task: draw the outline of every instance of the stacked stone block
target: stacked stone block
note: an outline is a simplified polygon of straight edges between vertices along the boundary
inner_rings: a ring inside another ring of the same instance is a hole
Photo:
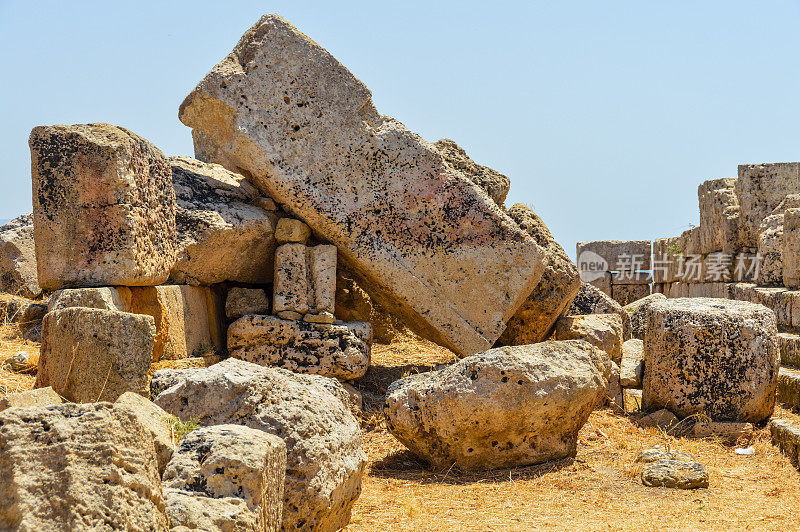
[[[598,288],[623,306],[651,294],[651,261],[652,245],[650,241],[593,241],[577,243],[577,260],[582,279]]]

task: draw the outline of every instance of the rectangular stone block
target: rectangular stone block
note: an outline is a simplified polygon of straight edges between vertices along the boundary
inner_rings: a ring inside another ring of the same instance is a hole
[[[756,247],[758,240],[758,231],[761,223],[783,200],[786,195],[800,193],[800,163],[796,162],[784,163],[748,164],[738,166],[738,178],[736,182],[736,193],[739,201],[741,212],[740,216],[742,244],[747,247]]]
[[[661,238],[653,241],[653,255],[652,270],[654,282],[661,283],[669,283],[677,280],[678,264],[678,259],[682,254],[679,237],[672,237],[670,238]]]
[[[800,336],[789,333],[778,333],[778,339],[781,356],[781,365],[788,366],[800,367]]]
[[[717,298],[728,299],[728,288],[727,283],[717,282],[719,283],[706,282],[704,283],[692,283],[687,285],[688,291],[688,297],[692,297],[696,298],[700,297],[711,298]]]
[[[783,228],[782,267],[782,274],[784,285],[791,288],[796,288],[800,287],[800,209],[796,208],[786,209],[784,216]]]
[[[692,227],[681,234],[678,242],[682,255],[686,257],[693,255],[702,255],[702,250],[700,242],[700,227]]]
[[[164,155],[146,140],[122,128],[105,124],[34,127],[30,137],[34,216],[34,234],[39,285],[44,289],[54,290],[60,288],[123,285],[154,285],[164,283],[175,260],[175,195],[170,167]]]
[[[612,285],[611,280],[612,272],[603,272],[600,274],[592,275],[592,279],[586,281],[600,290],[607,295],[611,296],[611,287]]]
[[[649,285],[652,281],[652,276],[650,272],[632,271],[625,271],[621,272],[611,272],[611,285]]]
[[[309,248],[309,268],[311,276],[311,288],[309,292],[309,312],[313,314],[320,314],[326,312],[332,315],[334,311],[335,303],[336,282],[337,250],[334,245],[319,245]]]
[[[638,285],[612,285],[612,298],[621,305],[624,306],[650,295],[650,286],[640,284]]]
[[[651,241],[622,241],[610,240],[608,241],[589,241],[577,243],[577,256],[579,270],[584,271],[586,265],[593,261],[596,257],[600,257],[608,265],[606,271],[636,270],[649,270],[651,266]]]
[[[772,442],[787,456],[794,467],[800,467],[799,455],[800,447],[800,426],[789,420],[779,419],[773,418],[769,424]]]
[[[273,289],[273,313],[292,312],[302,315],[308,312],[309,275],[307,257],[308,248],[304,244],[294,243],[286,243],[277,248],[275,258],[275,275]]]
[[[700,234],[699,251],[704,254],[719,251],[729,252],[738,250],[738,200],[735,190],[736,177],[704,181],[698,188],[698,194],[700,217]],[[731,217],[735,218],[735,223],[730,222]],[[733,227],[734,233],[730,234]]]

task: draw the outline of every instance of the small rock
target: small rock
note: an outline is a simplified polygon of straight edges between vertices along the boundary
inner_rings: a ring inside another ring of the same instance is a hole
[[[641,411],[642,401],[642,390],[637,389],[623,388],[623,397],[625,412],[630,413],[636,413]]]
[[[191,368],[175,369],[169,368],[157,370],[153,373],[150,383],[150,396],[154,401],[159,394],[171,387],[185,380],[188,376],[201,369],[199,368]]]
[[[752,424],[739,422],[697,422],[692,428],[691,435],[698,438],[713,437],[715,436],[734,441],[741,438],[752,439],[754,432],[754,428]]]
[[[645,416],[637,421],[637,424],[641,427],[654,427],[666,430],[679,422],[678,418],[673,413],[666,409],[662,409]]]
[[[556,320],[555,339],[560,340],[582,339],[606,352],[613,362],[620,364],[622,355],[623,329],[622,320],[615,314],[591,314],[590,315],[564,316]]]
[[[698,462],[690,462],[672,459],[662,459],[646,465],[643,469],[641,475],[642,483],[649,487],[663,487],[679,489],[688,489],[707,488],[709,484],[709,476],[706,467]]]
[[[4,361],[4,365],[9,367],[13,371],[18,372],[27,369],[29,364],[31,355],[28,351],[19,351]]]

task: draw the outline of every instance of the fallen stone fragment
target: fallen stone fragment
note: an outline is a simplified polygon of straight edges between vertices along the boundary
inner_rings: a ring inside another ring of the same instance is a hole
[[[259,284],[272,283],[275,246],[276,212],[263,207],[270,200],[243,176],[229,171],[219,165],[205,163],[189,157],[169,157],[176,196],[177,246],[177,259],[170,273],[171,280],[179,284],[210,285],[226,281]]]
[[[218,530],[253,530],[280,531],[282,518],[284,486],[286,474],[286,446],[281,438],[262,431],[239,425],[226,424],[196,429],[185,436],[176,450],[163,477],[167,510],[172,526],[180,525],[202,530],[212,524]],[[230,499],[238,499],[245,504],[238,504]],[[219,511],[223,503],[227,510]]]
[[[38,283],[37,275],[32,212],[19,216],[0,227],[0,291],[28,298],[38,297],[42,291]]]
[[[557,319],[571,303],[580,289],[581,283],[577,268],[554,238],[544,223],[534,212],[524,205],[516,204],[508,210],[508,215],[544,249],[544,271],[539,283],[514,316],[509,320],[506,328],[499,340],[500,345],[523,345],[539,342],[548,338],[553,331]]]
[[[646,332],[647,318],[647,310],[652,302],[667,299],[664,295],[659,293],[655,293],[637,300],[629,304],[624,307],[625,311],[630,315],[631,329],[631,334],[633,338],[643,340]]]
[[[622,348],[622,359],[620,367],[620,385],[627,388],[641,388],[644,370],[644,344],[642,340],[636,339],[632,339],[623,343]]]
[[[432,144],[443,156],[446,164],[462,175],[471,182],[484,190],[498,206],[502,206],[510,189],[510,178],[490,168],[475,163],[467,154],[465,150],[449,139],[442,139]]]
[[[691,435],[696,438],[719,437],[732,441],[743,439],[752,439],[754,432],[754,428],[751,423],[729,422],[696,422],[692,428]]]
[[[44,387],[6,395],[0,399],[0,412],[9,408],[39,406],[49,406],[61,404],[65,401],[50,387]]]
[[[29,143],[31,149],[34,213],[34,227],[38,280],[43,289],[52,290],[67,287],[130,285],[156,285],[166,281],[175,260],[175,196],[169,164],[161,152],[146,140],[122,128],[105,124],[67,126],[40,126],[32,130]]]
[[[299,220],[288,218],[282,218],[278,220],[275,235],[278,244],[295,243],[306,244],[311,234],[311,230],[305,223]]]
[[[619,365],[621,361],[622,353],[623,332],[621,319],[615,314],[592,314],[577,316],[566,316],[559,318],[556,323],[555,340],[562,340],[582,339],[604,351],[612,361]]]
[[[658,428],[663,430],[667,430],[674,427],[679,421],[677,417],[671,412],[665,408],[649,414],[636,421],[640,427],[647,427]]]
[[[10,408],[0,414],[0,530],[131,530],[166,531],[168,527],[156,458],[151,437],[129,410],[106,403],[67,404],[45,407]]]
[[[368,89],[326,51],[277,15],[266,15],[247,31],[233,51],[207,75],[181,105],[179,117],[193,132],[201,153],[246,172],[253,182],[340,250],[342,260],[357,265],[360,286],[420,334],[465,356],[490,348],[541,279],[543,250],[464,174],[447,163],[439,150],[388,116],[378,114]]]
[[[234,287],[228,291],[225,307],[226,317],[230,320],[234,320],[247,315],[256,314],[269,314],[269,300],[265,290],[261,289],[253,289]]]
[[[626,312],[622,306],[600,290],[588,283],[583,283],[579,291],[565,315],[615,314],[619,316],[622,321],[623,327],[623,340],[627,340],[631,338],[630,315]]]
[[[649,308],[647,334],[644,342],[645,362],[643,385],[643,406],[651,411],[666,407],[681,418],[701,412],[715,421],[737,421],[758,423],[768,418],[773,412],[780,360],[775,314],[766,307],[748,302],[705,298],[686,299],[680,298],[653,302]]]
[[[147,397],[148,393],[147,382],[155,335],[155,326],[151,317],[115,311],[75,307],[50,312],[44,317],[42,343],[36,382],[36,387],[51,386],[60,395],[71,401],[80,403],[115,400],[125,392],[132,391]]]
[[[127,407],[135,417],[150,434],[152,438],[158,462],[159,473],[163,474],[167,464],[172,457],[175,447],[175,443],[169,419],[169,414],[148,399],[136,393],[130,392],[125,392],[115,401],[115,405]]]
[[[583,340],[570,340],[494,349],[468,357],[442,369],[410,376],[394,382],[388,389],[384,409],[390,432],[412,451],[438,468],[445,468],[453,464],[465,469],[490,469],[528,465],[573,456],[576,450],[578,432],[596,405],[604,399],[611,365],[606,354]]]
[[[700,462],[669,459],[664,459],[645,465],[641,474],[642,483],[649,487],[663,487],[677,489],[690,489],[707,488],[709,484],[709,477],[707,469]]]
[[[278,366],[291,371],[314,374],[344,380],[360,378],[365,374],[369,365],[371,352],[371,328],[368,323],[354,322],[339,325],[315,324],[294,320],[284,320],[276,316],[251,315],[241,318],[230,325],[228,331],[228,349],[232,357],[265,366]]]
[[[284,494],[283,529],[337,530],[349,523],[351,508],[361,491],[361,480],[366,462],[366,457],[361,447],[361,433],[359,424],[342,401],[325,389],[320,383],[333,380],[311,375],[303,375],[276,368],[269,368],[232,358],[192,374],[181,383],[161,393],[155,401],[159,406],[182,419],[198,418],[201,425],[240,424],[282,437],[287,447],[287,473]]]

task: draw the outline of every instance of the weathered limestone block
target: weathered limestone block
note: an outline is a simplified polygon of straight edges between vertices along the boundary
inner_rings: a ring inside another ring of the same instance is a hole
[[[760,262],[757,280],[758,284],[768,286],[779,286],[783,284],[782,274],[783,266],[782,256],[783,246],[784,217],[783,213],[770,215],[764,218],[758,229],[757,238]]]
[[[0,227],[0,291],[29,298],[36,298],[42,291],[38,283],[37,275],[32,212],[19,216]]]
[[[782,366],[779,371],[777,386],[777,392],[776,397],[778,401],[792,408],[796,408],[800,407],[800,370],[786,366]]]
[[[461,174],[467,179],[485,191],[498,206],[502,206],[510,189],[510,178],[490,168],[475,163],[467,154],[465,150],[449,139],[442,139],[432,144],[443,156],[446,164]]]
[[[653,281],[656,283],[670,283],[678,280],[678,261],[682,251],[680,248],[680,237],[672,237],[670,238],[662,238],[653,240]]]
[[[50,387],[44,387],[6,395],[0,399],[0,412],[9,408],[40,406],[51,406],[61,404],[65,401]]]
[[[85,288],[63,289],[58,290],[53,293],[48,300],[48,311],[53,311],[73,307],[82,307],[129,312],[130,310],[129,306],[130,294],[126,287],[117,288],[113,287],[96,287],[94,288]]]
[[[700,217],[700,252],[705,254],[717,251],[734,252],[740,247],[738,241],[738,224],[729,224],[727,218],[734,215],[738,218],[738,200],[735,189],[736,178],[725,178],[705,181],[698,186],[698,194]],[[736,228],[735,232],[731,234],[731,227]]]
[[[631,338],[630,316],[621,305],[593,286],[586,283],[584,283],[565,314],[569,316],[579,315],[600,314],[615,314],[619,316],[622,321],[623,327],[623,341]]]
[[[652,276],[650,272],[634,271],[624,271],[620,272],[611,272],[611,285],[648,285],[652,283]]]
[[[684,258],[693,255],[702,255],[702,248],[700,238],[700,227],[693,227],[681,233],[678,243]]]
[[[226,316],[229,320],[234,320],[246,315],[257,314],[265,315],[269,313],[269,300],[265,290],[261,289],[253,289],[234,287],[228,291],[225,308]]]
[[[161,408],[146,398],[134,392],[125,392],[113,403],[118,406],[127,407],[145,429],[151,435],[158,463],[158,470],[162,475],[175,450],[175,444],[172,429],[169,420],[169,415]]]
[[[783,231],[782,262],[782,277],[784,285],[791,288],[800,288],[800,208],[791,208],[786,210],[784,214]]]
[[[694,424],[690,434],[696,438],[701,438],[718,437],[730,441],[735,441],[741,439],[752,439],[754,432],[754,428],[751,423],[733,422],[699,422]]]
[[[498,341],[504,345],[523,345],[539,342],[548,338],[553,331],[557,318],[571,304],[581,285],[581,279],[576,267],[552,235],[542,220],[529,208],[520,204],[516,204],[508,210],[508,215],[544,249],[544,272],[539,283],[519,310],[508,322],[506,329]]]
[[[612,284],[612,298],[621,305],[625,306],[646,297],[650,294],[650,286],[647,284],[630,284],[616,285]]]
[[[597,288],[610,297],[612,293],[612,285],[611,280],[612,276],[612,272],[602,272],[601,274],[591,275],[592,276],[582,274],[581,279],[585,282]]]
[[[624,309],[630,317],[631,331],[631,337],[643,340],[646,332],[647,320],[647,309],[652,302],[667,299],[663,294],[654,293],[643,298],[637,300],[625,306]]]
[[[70,401],[79,402],[115,401],[123,392],[132,391],[148,397],[147,380],[156,331],[152,317],[114,311],[76,307],[49,312],[44,318],[41,350],[35,387],[51,386],[60,395]]]
[[[661,409],[646,415],[636,421],[636,424],[641,427],[648,428],[658,428],[664,430],[668,430],[679,424],[679,419],[670,411],[666,409]]]
[[[556,340],[566,340],[581,339],[597,347],[607,354],[612,361],[619,365],[622,357],[623,329],[622,322],[619,316],[614,314],[590,314],[592,315],[563,316],[557,320],[554,336]]]
[[[644,342],[645,360],[643,387],[643,406],[650,411],[665,407],[680,417],[702,412],[717,421],[742,421],[757,423],[767,419],[773,412],[780,360],[775,314],[766,307],[747,302],[704,298],[691,299],[672,299],[651,303],[648,315],[648,331]]]
[[[641,388],[644,369],[644,345],[642,340],[638,339],[632,339],[624,342],[622,346],[622,355],[619,378],[621,386],[627,388]]]
[[[783,419],[772,419],[769,424],[772,442],[789,458],[791,463],[796,467],[800,467],[799,453],[800,451],[800,426],[791,420]]]
[[[284,493],[283,530],[337,530],[349,522],[352,505],[359,496],[366,457],[361,447],[361,433],[359,423],[342,401],[328,391],[320,383],[333,380],[313,375],[301,375],[277,368],[268,368],[232,358],[192,374],[181,383],[161,393],[155,403],[182,419],[198,418],[202,426],[240,424],[282,437],[287,447],[287,473]]]
[[[542,273],[542,249],[463,173],[448,165],[439,150],[388,116],[380,115],[372,104],[370,91],[326,51],[278,16],[266,15],[247,31],[233,51],[206,76],[180,106],[180,120],[197,131],[206,156],[221,155],[223,163],[241,168],[260,188],[308,224],[319,235],[339,248],[341,260],[356,265],[361,287],[423,336],[465,355],[488,349],[499,338],[506,325],[536,286]]]
[[[273,312],[277,313],[286,311],[304,314],[308,311],[309,276],[307,259],[308,249],[304,244],[294,243],[288,243],[280,246],[276,249],[275,264],[275,274],[273,290]]]
[[[308,225],[300,220],[288,218],[279,218],[275,233],[275,237],[278,244],[292,243],[307,244],[308,240],[311,235],[311,230]]]
[[[66,287],[126,285],[156,285],[166,281],[175,260],[175,196],[169,164],[161,152],[146,140],[122,128],[105,124],[67,126],[40,126],[32,130],[29,142],[31,150],[36,253],[39,283],[43,289],[53,290]]]
[[[742,244],[746,247],[756,247],[758,242],[758,231],[761,223],[783,200],[787,195],[800,193],[800,163],[747,164],[738,166],[738,178],[736,182],[736,193],[739,201],[741,212],[741,232]]]
[[[572,456],[576,453],[577,433],[595,406],[604,399],[611,366],[607,356],[584,340],[570,340],[561,342],[549,341],[531,345],[497,348],[468,357],[442,369],[410,376],[394,382],[388,390],[384,409],[390,432],[416,454],[440,469],[454,464],[465,469],[489,469],[522,466]]]
[[[308,296],[309,300],[309,313],[319,315],[327,313],[332,319],[335,307],[337,256],[337,248],[332,245],[319,245],[308,248],[309,256],[309,270],[311,282]]]
[[[150,381],[150,397],[154,400],[165,390],[184,381],[190,375],[202,369],[202,367],[193,367],[191,368],[183,368],[179,369],[167,368],[155,370]]]
[[[177,246],[177,260],[169,275],[173,281],[180,284],[209,285],[227,281],[260,284],[272,283],[274,261],[276,213],[263,208],[272,202],[244,177],[215,164],[204,163],[189,157],[180,156],[169,159],[176,196]]]
[[[644,486],[653,487],[663,487],[677,489],[687,489],[708,488],[709,474],[705,466],[698,462],[691,456],[683,453],[673,452],[668,452],[660,446],[643,449],[634,461],[644,463],[641,474],[641,479]]]
[[[185,436],[176,450],[163,477],[167,510],[172,526],[186,526],[193,529],[208,529],[207,519],[219,530],[250,530],[279,531],[282,519],[284,482],[286,475],[286,446],[281,438],[246,426],[225,424],[198,428]],[[226,500],[232,508],[238,509],[233,516],[216,511],[220,505],[219,500]],[[193,504],[185,504],[185,497],[194,498]],[[237,504],[229,499],[238,499],[245,504]],[[249,524],[246,528],[241,526],[242,522]]]
[[[252,315],[243,317],[231,324],[228,330],[228,349],[232,357],[267,366],[278,366],[295,372],[314,374],[342,380],[349,380],[362,377],[368,369],[371,352],[371,327],[369,323],[355,322],[340,324],[317,324],[296,320],[285,320],[275,316]]]
[[[407,332],[407,328],[400,319],[394,316],[384,307],[374,300],[359,286],[352,273],[341,267],[337,269],[335,304],[335,317],[342,321],[349,322],[359,321],[371,323],[374,341],[388,345],[396,337]]]
[[[624,241],[611,240],[607,241],[577,242],[577,254],[579,267],[584,260],[581,256],[588,257],[590,252],[602,258],[608,265],[607,271],[615,271],[626,270],[630,271],[647,270],[651,269],[651,241]]]
[[[684,297],[689,297],[696,298],[700,297],[711,298],[728,298],[729,292],[728,283],[718,282],[708,282],[704,283],[693,283],[685,285],[686,287],[687,293]]]
[[[47,407],[11,408],[0,414],[0,529],[30,531],[81,530],[129,530],[166,531],[168,526],[155,453],[150,436],[129,410],[106,403],[66,404]]]
[[[778,340],[781,357],[781,364],[787,366],[800,367],[800,336],[795,334],[787,333],[778,333]]]
[[[624,411],[624,404],[623,391],[621,387],[620,376],[620,369],[618,365],[612,361],[611,364],[611,369],[605,394],[607,404],[613,408]]]

